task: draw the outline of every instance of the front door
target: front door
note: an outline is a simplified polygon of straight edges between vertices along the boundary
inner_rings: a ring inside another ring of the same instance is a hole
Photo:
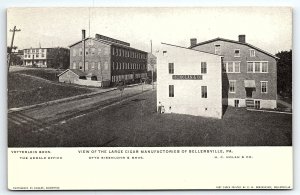
[[[246,90],[246,98],[252,98],[252,93],[253,89],[251,88],[245,88]]]

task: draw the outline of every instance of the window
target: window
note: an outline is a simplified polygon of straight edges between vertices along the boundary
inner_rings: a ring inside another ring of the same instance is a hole
[[[266,73],[268,72],[268,62],[262,62],[262,67],[261,72]]]
[[[216,54],[220,55],[221,53],[221,49],[220,45],[215,45],[215,54]]]
[[[85,51],[85,55],[88,56],[89,54],[89,49],[86,49]]]
[[[201,72],[202,74],[206,74],[207,72],[207,63],[205,62],[201,62]]]
[[[260,101],[259,100],[255,100],[255,107],[256,109],[260,109]]]
[[[174,63],[169,63],[169,74],[174,74]]]
[[[73,69],[76,69],[76,62],[73,62]]]
[[[73,56],[76,56],[76,49],[73,49]]]
[[[174,85],[169,85],[169,97],[174,97]]]
[[[261,81],[261,93],[267,93],[267,83],[269,82],[265,81]]]
[[[235,62],[234,70],[235,68],[234,72],[239,73],[240,73],[240,62]]]
[[[254,49],[250,49],[250,57],[255,57],[255,50]]]
[[[234,57],[240,57],[240,50],[239,49],[235,49],[234,52]]]
[[[228,62],[228,67],[227,72],[230,73],[234,72],[233,67],[233,62]]]
[[[249,61],[251,62],[247,62],[247,72],[250,73],[267,73],[268,71],[268,62],[256,61],[252,62],[254,61]]]
[[[207,86],[201,86],[201,97],[203,98],[207,98]]]
[[[235,93],[236,83],[236,81],[234,81],[230,80],[229,83],[229,92],[231,93]]]
[[[39,54],[36,54],[36,58],[40,57],[39,56]]]
[[[79,69],[82,69],[82,62],[79,62]]]
[[[91,65],[91,69],[93,69],[94,71],[95,67],[95,62],[92,62]]]
[[[253,72],[253,62],[247,62],[247,72]]]
[[[239,100],[234,100],[234,105],[235,107],[239,107]]]
[[[258,72],[260,72],[260,62],[255,62],[255,70],[256,74]]]
[[[45,55],[43,54],[40,56],[45,57]]]
[[[102,54],[101,53],[101,48],[98,48],[98,55]]]
[[[87,69],[88,71],[89,67],[89,63],[87,62],[85,62],[85,69]]]
[[[223,65],[223,72],[232,73],[240,73],[240,62],[238,61],[232,61],[228,62],[224,62]]]
[[[79,48],[79,56],[82,56],[83,55],[82,48]]]

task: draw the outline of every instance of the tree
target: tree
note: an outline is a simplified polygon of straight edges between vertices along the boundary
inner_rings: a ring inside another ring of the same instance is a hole
[[[16,52],[13,52],[13,50],[17,50],[17,47],[13,47],[11,52],[11,48],[9,47],[7,47],[7,51],[8,55],[7,57],[10,61],[11,59],[11,64],[14,65],[20,65],[22,64],[22,60],[20,56],[18,56]]]
[[[279,52],[276,54],[275,55],[280,58],[277,63],[277,90],[278,94],[283,95],[281,96],[292,98],[292,50],[288,51],[283,51]]]

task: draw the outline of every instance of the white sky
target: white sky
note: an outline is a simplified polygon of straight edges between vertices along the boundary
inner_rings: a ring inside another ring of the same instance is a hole
[[[93,38],[96,33],[129,42],[132,47],[146,51],[150,51],[150,40],[153,39],[153,51],[157,48],[160,42],[164,42],[184,46],[189,46],[190,42],[190,38],[197,38],[198,42],[204,41],[218,37],[235,40],[237,40],[239,34],[246,34],[246,42],[265,50],[273,54],[283,50],[288,50],[292,48],[292,13],[290,8],[284,7],[277,7],[269,8],[265,7],[215,8],[208,8],[90,8],[90,24],[91,30],[90,34]],[[38,47],[40,42],[42,47],[48,47],[57,46],[66,47],[75,42],[81,40],[81,30],[86,29],[88,37],[89,33],[89,8],[14,8],[7,11],[7,45],[10,45],[12,33],[8,31],[15,25],[22,31],[17,32],[15,38],[15,45],[21,49],[31,47]]]

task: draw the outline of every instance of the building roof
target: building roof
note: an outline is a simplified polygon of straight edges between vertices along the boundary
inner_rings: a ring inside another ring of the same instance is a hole
[[[213,42],[218,41],[222,41],[234,43],[248,46],[249,47],[259,51],[274,58],[279,59],[278,57],[270,53],[263,50],[252,45],[248,43],[245,43],[233,40],[221,38],[218,37],[218,38],[213,39],[201,42],[196,44],[197,45],[191,46],[188,48],[192,48],[202,45]]]
[[[80,76],[84,76],[88,75],[84,72],[80,70],[76,69],[68,69],[64,71],[58,75],[58,77],[64,74],[69,71],[71,71],[80,77]]]
[[[95,41],[96,41],[109,45],[113,45],[122,47],[127,48],[133,49],[139,51],[146,53],[148,52],[146,52],[138,49],[132,48],[132,47],[117,43],[106,40],[100,39],[89,37],[88,37],[84,39],[85,41],[89,39],[91,39]],[[79,43],[83,41],[82,40],[78,41],[68,46],[71,47],[78,44]]]
[[[185,49],[186,49],[198,52],[210,54],[218,56],[222,56],[221,57],[224,55],[220,55],[218,54],[212,53],[205,51],[196,50],[189,47],[189,48],[181,46],[170,44],[161,42],[161,44],[162,44],[166,45],[180,48]]]

